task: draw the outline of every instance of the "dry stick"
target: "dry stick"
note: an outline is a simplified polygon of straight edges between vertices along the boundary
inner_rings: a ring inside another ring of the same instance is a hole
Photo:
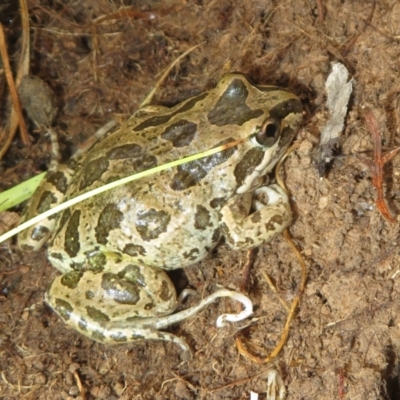
[[[254,375],[250,377],[241,379],[231,382],[228,383],[222,386],[214,388],[215,389],[208,390],[208,393],[212,393],[221,390],[234,386],[239,385],[243,386],[244,384],[249,382],[255,379],[260,377],[268,372],[273,368],[269,367],[265,370]]]
[[[11,70],[6,46],[4,32],[2,24],[0,22],[0,52],[4,67],[6,77],[14,109],[18,115],[19,123],[21,134],[21,139],[25,145],[31,144],[30,143],[25,123],[22,112],[22,110],[14,81]],[[8,149],[12,141],[16,131],[16,125],[15,129],[11,129],[6,141],[3,147],[0,151],[0,159],[2,158]]]
[[[323,22],[325,19],[324,4],[323,6],[322,0],[317,0],[316,2],[318,13],[318,20],[319,22]]]
[[[16,85],[10,86],[11,96],[12,94],[12,87],[14,88],[20,84],[23,76],[29,73],[29,58],[30,54],[29,27],[29,18],[26,0],[20,0],[22,34],[21,49],[21,54],[16,75]],[[2,158],[8,149],[12,141],[19,122],[22,142],[28,146],[30,142],[21,113],[16,112],[17,108],[14,106],[11,111],[10,124],[10,133],[7,138],[6,142],[0,152],[0,160]],[[0,26],[0,35],[2,36],[0,40],[0,45],[5,47],[0,49],[2,52],[4,51],[8,61],[8,57],[6,49],[3,29]],[[8,73],[12,80],[12,75],[9,66],[9,61],[8,63]],[[7,80],[8,80],[6,65],[6,62],[3,57]]]
[[[344,380],[345,376],[344,375],[343,368],[339,368],[339,386],[338,390],[339,394],[339,399],[342,400],[343,400],[345,395],[344,388]]]
[[[16,80],[17,86],[21,83],[20,82],[25,75],[29,74],[30,58],[30,36],[29,17],[27,5],[25,0],[20,0],[21,16],[22,32],[21,55],[16,76]]]
[[[86,400],[86,396],[85,391],[84,389],[81,381],[79,375],[76,370],[73,373],[75,380],[81,395],[83,400]]]
[[[377,195],[376,204],[378,209],[386,220],[394,224],[397,220],[391,213],[385,201],[383,190],[383,168],[384,164],[391,160],[399,151],[400,147],[397,148],[382,156],[381,134],[380,135],[376,119],[371,109],[366,109],[364,112],[364,116],[366,120],[368,128],[372,136],[374,145],[374,161],[364,160],[370,169],[372,177],[372,183],[377,190]]]
[[[102,22],[116,19],[133,18],[151,21],[156,19],[158,13],[151,11],[137,11],[134,6],[127,6],[123,7],[112,13],[103,15],[93,20],[91,24],[101,24]],[[172,11],[176,7],[169,7],[166,11]]]
[[[243,269],[241,282],[240,287],[240,292],[244,294],[247,294],[248,292],[250,273],[252,267],[254,263],[257,251],[257,249],[256,248],[252,248],[247,251],[246,259],[246,263]]]
[[[290,307],[286,322],[279,341],[273,351],[267,357],[261,357],[251,354],[243,345],[241,337],[237,337],[235,340],[236,345],[240,354],[259,364],[264,364],[269,362],[278,355],[286,343],[289,334],[291,322],[294,316],[302,295],[305,289],[307,274],[307,269],[303,257],[297,249],[293,242],[287,229],[284,232],[284,236],[286,240],[295,254],[301,266],[302,274],[301,280],[298,292]],[[283,180],[279,174],[279,170],[284,160],[298,145],[296,144],[291,146],[276,166],[276,178],[279,185],[286,190]],[[273,290],[276,291],[275,287]]]

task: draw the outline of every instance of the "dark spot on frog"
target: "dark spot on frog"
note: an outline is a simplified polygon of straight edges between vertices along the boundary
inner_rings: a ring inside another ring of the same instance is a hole
[[[142,287],[146,286],[145,278],[143,274],[141,273],[140,268],[136,265],[132,264],[128,265],[122,270],[118,273],[118,278],[123,278],[129,281]]]
[[[122,251],[123,251],[123,253],[130,255],[128,256],[136,257],[139,255],[144,256],[146,255],[146,251],[144,247],[140,245],[136,245],[131,243],[126,245],[125,246]]]
[[[125,318],[125,320],[131,322],[135,322],[137,319],[139,315],[139,312],[137,311],[131,311],[131,316]]]
[[[63,261],[64,258],[62,254],[61,253],[51,252],[50,254],[49,252],[49,257],[52,258]]]
[[[143,240],[149,241],[158,237],[162,233],[167,231],[167,228],[170,221],[171,217],[168,213],[162,210],[158,211],[152,208],[153,209],[138,211],[136,217],[135,225],[138,232]]]
[[[99,342],[104,342],[106,338],[105,337],[102,331],[98,330],[94,331],[92,331],[91,334],[92,339]]]
[[[257,118],[264,114],[263,110],[259,109],[253,110],[245,103],[249,93],[246,86],[241,79],[234,79],[216,103],[211,111],[207,115],[209,122],[214,125],[218,126],[222,126],[234,124],[239,126],[252,119]]]
[[[68,302],[64,300],[56,297],[52,305],[52,306],[57,313],[67,322],[70,318],[72,311],[73,313],[73,308],[71,304]]]
[[[161,135],[162,138],[168,141],[172,142],[173,146],[178,148],[183,147],[189,145],[192,141],[194,137],[197,130],[197,124],[186,120],[180,120],[167,127]]]
[[[161,285],[161,289],[159,293],[159,296],[162,301],[168,301],[174,296],[174,292],[171,292],[171,287],[169,283],[165,280],[163,280]]]
[[[81,331],[87,331],[87,322],[83,317],[81,318],[80,319],[78,323],[78,326]]]
[[[49,229],[46,226],[40,225],[34,228],[31,233],[31,239],[34,241],[40,241],[45,237],[49,235],[50,233]]]
[[[103,273],[102,278],[101,286],[106,292],[108,297],[120,304],[136,305],[140,298],[140,289],[138,284],[130,281],[124,278],[112,273]]]
[[[68,180],[63,171],[55,171],[51,173],[46,177],[46,180],[56,187],[58,191],[65,194],[68,188]]]
[[[270,116],[274,119],[279,120],[286,118],[288,115],[292,113],[297,114],[302,114],[303,108],[300,99],[296,98],[291,98],[284,101],[283,101],[272,108],[271,108],[269,112]]]
[[[185,252],[182,254],[185,259],[193,261],[197,260],[198,256],[199,256],[200,252],[198,248],[194,248],[189,251],[190,252]]]
[[[214,230],[211,240],[212,240],[212,244],[214,244],[218,243],[221,237],[221,232],[220,228],[218,228]]]
[[[173,116],[173,114],[167,114],[169,115],[159,116],[154,116],[142,122],[133,129],[136,132],[141,131],[149,127],[152,127],[162,125],[168,122]]]
[[[295,136],[297,132],[297,130],[293,130],[291,127],[287,126],[282,131],[280,135],[280,142],[279,144],[281,148],[285,148],[286,147],[291,143]]]
[[[188,100],[180,107],[175,110],[175,114],[183,113],[187,111],[192,109],[196,104],[207,97],[208,97],[209,93],[210,92],[204,92],[192,98],[191,98]],[[205,103],[201,103],[200,106],[201,106]]]
[[[183,164],[177,167],[176,172],[172,179],[170,186],[172,190],[181,191],[196,185],[198,183],[207,175],[209,171],[228,160],[235,152],[235,148],[230,148],[210,156],[194,161]],[[233,141],[233,139],[229,138],[217,144],[216,147],[229,142]]]
[[[88,289],[85,293],[85,298],[89,300],[91,300],[95,297],[95,293],[93,291],[89,290]]]
[[[226,199],[225,197],[221,197],[219,198],[215,198],[209,202],[210,206],[211,207],[218,210],[226,203]]]
[[[67,253],[71,258],[75,256],[79,253],[80,249],[79,231],[78,230],[81,212],[80,210],[75,210],[72,215],[68,222],[65,233],[64,240],[64,248]]]
[[[57,203],[57,199],[53,192],[48,191],[44,191],[41,196],[37,206],[36,211],[38,214],[43,212],[46,211],[51,208],[52,205]]]
[[[168,122],[172,118],[180,113],[187,111],[193,108],[195,104],[203,99],[209,95],[205,92],[188,100],[181,106],[172,112],[166,115],[160,116],[153,116],[142,122],[133,129],[135,132],[141,131],[149,127],[157,126],[162,125]]]
[[[105,254],[96,248],[95,250],[90,251],[85,253],[88,263],[90,266],[90,270],[94,272],[99,272],[103,271],[105,266],[107,262],[107,258]]]
[[[120,332],[116,332],[112,334],[111,333],[110,337],[113,341],[118,343],[122,342],[126,342],[128,339],[126,335],[124,333]]]
[[[108,315],[104,313],[100,310],[92,306],[86,306],[87,315],[94,321],[99,322],[106,322],[110,321],[110,319]]]
[[[222,235],[224,236],[225,240],[228,244],[233,245],[234,243],[234,241],[231,235],[227,225],[224,223],[220,223],[220,227]]]
[[[198,205],[197,204],[196,211],[196,212],[194,216],[195,223],[194,224],[195,228],[199,230],[204,230],[208,227],[212,226],[210,213],[204,206]]]
[[[256,212],[252,214],[251,214],[250,218],[251,222],[256,223],[254,224],[261,222],[262,218],[261,219],[261,214],[260,212]]]
[[[250,237],[246,237],[244,242],[240,245],[240,247],[247,248],[249,248],[253,246],[254,244],[254,239]]]
[[[63,228],[65,224],[69,219],[71,216],[71,211],[68,207],[68,209],[64,210],[59,220],[58,219],[57,227],[55,233],[53,237],[56,237],[58,234]]]
[[[145,336],[141,334],[136,333],[132,333],[131,338],[133,340],[138,340],[145,339]]]
[[[154,302],[150,302],[144,305],[144,309],[147,311],[152,310],[155,306]]]
[[[119,210],[115,204],[107,204],[104,208],[100,214],[98,219],[98,223],[95,229],[97,243],[105,245],[107,242],[107,237],[111,230],[119,228],[121,222],[123,218],[123,213]]]
[[[84,263],[83,262],[79,263],[75,262],[71,262],[71,260],[66,260],[69,261],[69,264],[72,269],[76,271],[80,271],[83,270]]]
[[[24,243],[20,243],[19,245],[21,250],[30,251],[34,250],[36,248],[32,245],[31,245]]]
[[[253,239],[249,237],[245,237],[244,240],[235,241],[232,243],[231,244],[234,249],[240,250],[249,249],[254,246],[254,241]]]
[[[158,164],[157,159],[155,156],[151,155],[147,155],[135,160],[131,163],[134,171],[137,173],[157,166]]]
[[[276,214],[272,217],[271,217],[269,221],[265,224],[265,228],[267,232],[271,232],[277,229],[277,226],[281,226],[284,224],[284,220],[281,214]]]
[[[108,158],[112,160],[129,159],[134,159],[142,155],[142,147],[136,144],[132,143],[133,144],[126,144],[121,146],[115,147],[111,150],[107,152]]]
[[[108,157],[105,156],[89,162],[87,164],[82,166],[82,176],[80,184],[80,190],[83,190],[91,186],[95,182],[101,179],[102,174],[107,171],[109,166],[109,162]]]
[[[78,285],[83,275],[83,272],[79,271],[74,271],[66,273],[61,277],[60,282],[63,286],[67,287],[70,289],[75,289]]]
[[[255,147],[247,151],[244,155],[241,160],[236,166],[234,170],[234,174],[238,186],[242,185],[246,177],[252,173],[257,166],[261,163],[263,159],[265,154],[265,150],[260,147]]]

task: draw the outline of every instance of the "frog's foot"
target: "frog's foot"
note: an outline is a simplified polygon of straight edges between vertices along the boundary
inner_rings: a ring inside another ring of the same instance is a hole
[[[271,185],[267,187],[261,187],[255,190],[251,200],[248,192],[237,196],[230,200],[221,210],[221,224],[222,232],[230,246],[235,249],[247,249],[258,246],[264,242],[271,240],[274,236],[280,233],[290,224],[292,216],[288,197],[285,191],[278,185]],[[249,215],[250,202],[254,213]]]
[[[161,329],[188,318],[195,315],[218,298],[223,297],[229,297],[242,303],[244,310],[237,314],[223,314],[219,316],[216,322],[217,327],[222,327],[226,325],[225,321],[234,322],[239,322],[249,317],[253,312],[253,305],[250,299],[246,296],[238,292],[226,289],[221,289],[201,300],[198,304],[194,306],[176,313],[155,319],[153,317],[155,329]]]

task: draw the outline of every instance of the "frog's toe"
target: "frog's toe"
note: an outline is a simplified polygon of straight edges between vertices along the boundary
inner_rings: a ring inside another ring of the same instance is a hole
[[[267,205],[270,206],[281,203],[289,203],[288,195],[285,190],[278,185],[274,183],[273,185],[261,187],[255,190],[253,197],[252,205],[255,210],[259,210]]]

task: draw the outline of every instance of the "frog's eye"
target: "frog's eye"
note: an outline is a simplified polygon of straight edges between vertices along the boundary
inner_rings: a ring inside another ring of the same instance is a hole
[[[268,118],[263,124],[259,131],[256,133],[255,138],[258,144],[265,146],[270,147],[276,143],[279,138],[280,134],[280,125],[279,121],[275,120],[276,119]]]

